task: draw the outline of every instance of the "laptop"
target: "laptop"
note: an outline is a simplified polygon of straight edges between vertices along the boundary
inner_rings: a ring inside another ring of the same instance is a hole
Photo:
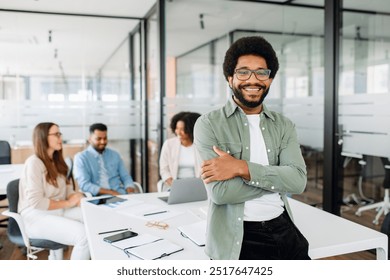
[[[175,204],[191,202],[207,200],[207,192],[204,185],[202,179],[198,178],[185,178],[181,179],[177,179],[173,181],[169,194],[168,196],[158,198],[170,204]]]

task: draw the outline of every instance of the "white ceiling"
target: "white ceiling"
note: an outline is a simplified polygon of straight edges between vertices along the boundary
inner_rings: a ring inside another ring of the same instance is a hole
[[[199,46],[210,41],[237,29],[276,32],[312,34],[313,35],[320,35],[324,33],[323,14],[323,10],[319,9],[309,9],[289,7],[284,8],[280,5],[266,4],[262,4],[250,2],[228,1],[215,1],[200,0],[196,1],[186,0],[174,0],[170,3],[167,3],[166,7],[167,15],[167,21],[166,25],[167,31],[167,55],[176,56],[184,53],[195,46]],[[204,29],[200,29],[200,14],[203,14]],[[319,5],[324,0],[311,0],[312,5]],[[308,1],[296,1],[299,2],[310,2]],[[313,22],[313,18],[318,19]]]
[[[22,75],[27,73],[59,75],[66,74],[94,74],[112,54],[118,46],[135,27],[140,22],[136,19],[109,18],[89,16],[88,17],[59,15],[51,15],[39,13],[7,12],[3,10],[31,11],[67,14],[101,15],[106,16],[143,18],[155,3],[155,0],[117,0],[107,1],[85,0],[7,0],[0,0],[0,62],[0,75]],[[51,43],[49,39],[49,30],[51,30]]]
[[[156,0],[113,0],[109,1],[97,0],[0,0],[0,75],[10,74],[11,75],[29,73],[38,69],[41,74],[48,73],[52,75],[65,74],[93,75],[100,68],[138,23],[137,19],[126,19],[117,17],[143,18],[155,4]],[[247,29],[320,35],[324,32],[324,19],[323,10],[298,8],[260,3],[220,0],[171,0],[166,3],[167,54],[171,56],[181,55],[191,49],[236,29]],[[344,0],[344,8],[390,12],[389,0]],[[7,12],[3,10],[11,10],[90,15],[89,17],[58,15],[47,15],[39,13]],[[296,0],[292,3],[307,5],[323,6],[325,0]],[[355,16],[349,25],[347,15],[345,21],[346,26],[345,30],[353,33],[357,24]],[[200,29],[199,13],[204,15],[205,29]],[[367,15],[361,15],[362,26],[367,20]],[[115,18],[95,17],[91,15],[110,16]],[[49,43],[49,29],[53,34]],[[271,2],[284,2],[284,0],[275,0]],[[387,18],[381,25],[388,24]]]
[[[156,2],[155,0],[110,0],[112,1],[98,0],[0,0],[0,5],[1,9],[27,10],[28,11],[53,12],[66,13],[89,14],[116,16],[132,17],[143,18],[150,9]]]

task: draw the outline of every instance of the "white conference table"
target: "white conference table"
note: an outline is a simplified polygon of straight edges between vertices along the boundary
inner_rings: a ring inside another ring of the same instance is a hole
[[[177,229],[178,226],[193,223],[205,219],[207,211],[207,201],[196,202],[172,205],[168,205],[156,197],[164,195],[161,193],[149,193],[124,196],[131,201],[141,201],[145,204],[158,206],[160,210],[168,210],[180,214],[163,221],[170,226],[165,230],[146,226],[147,221],[132,215],[122,213],[117,210],[104,206],[98,206],[88,202],[85,198],[82,203],[82,208],[92,259],[108,260],[119,259],[128,259],[127,255],[119,249],[103,241],[103,237],[114,233],[100,235],[98,233],[123,228],[130,228],[139,234],[148,233],[164,238],[182,246],[184,250],[163,258],[164,259],[180,259],[195,260],[210,259],[204,252],[204,247],[199,247],[187,238],[182,237]],[[388,237],[384,234],[298,201],[290,198],[290,203],[296,225],[309,241],[309,254],[312,259],[318,259],[367,250],[376,249],[377,259],[387,260]]]
[[[3,164],[1,165],[0,166],[0,195],[2,194],[6,194],[6,192],[7,184],[11,181],[20,178],[23,168],[24,164]]]
[[[156,211],[165,210],[179,214],[163,221],[170,226],[166,230],[155,227],[149,227],[145,225],[148,220],[121,213],[116,209],[112,209],[102,205],[97,205],[87,202],[88,199],[84,199],[81,204],[87,236],[88,240],[92,259],[99,260],[128,259],[128,256],[121,250],[104,241],[103,237],[115,234],[111,233],[99,235],[99,232],[104,232],[117,229],[128,228],[140,234],[147,233],[172,241],[177,244],[182,246],[184,250],[163,258],[164,259],[188,259],[195,260],[209,259],[204,252],[204,247],[200,247],[183,237],[177,229],[178,226],[197,222],[206,218],[206,213],[200,209],[206,205],[207,201],[195,202],[182,204],[168,205],[156,197],[164,195],[161,193],[148,193],[146,194],[139,194],[120,196],[127,198],[131,201],[142,201],[144,205],[155,205],[160,208]],[[138,207],[136,205],[129,208]],[[150,216],[149,218],[158,218]]]

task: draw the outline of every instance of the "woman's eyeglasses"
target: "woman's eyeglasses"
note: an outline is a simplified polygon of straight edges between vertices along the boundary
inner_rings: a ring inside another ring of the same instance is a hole
[[[57,132],[55,133],[51,133],[47,135],[52,136],[56,136],[58,138],[62,137],[62,133],[61,132]]]

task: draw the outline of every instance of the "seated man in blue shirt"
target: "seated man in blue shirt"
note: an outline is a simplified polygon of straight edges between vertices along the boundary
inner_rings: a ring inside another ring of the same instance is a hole
[[[75,156],[75,167],[74,174],[80,189],[84,192],[88,192],[95,196],[108,194],[113,195],[125,194],[134,192],[134,183],[132,178],[127,171],[119,153],[111,149],[106,147],[108,141],[107,138],[107,126],[101,123],[97,123],[90,126],[90,135],[88,140],[90,144],[87,149]]]

